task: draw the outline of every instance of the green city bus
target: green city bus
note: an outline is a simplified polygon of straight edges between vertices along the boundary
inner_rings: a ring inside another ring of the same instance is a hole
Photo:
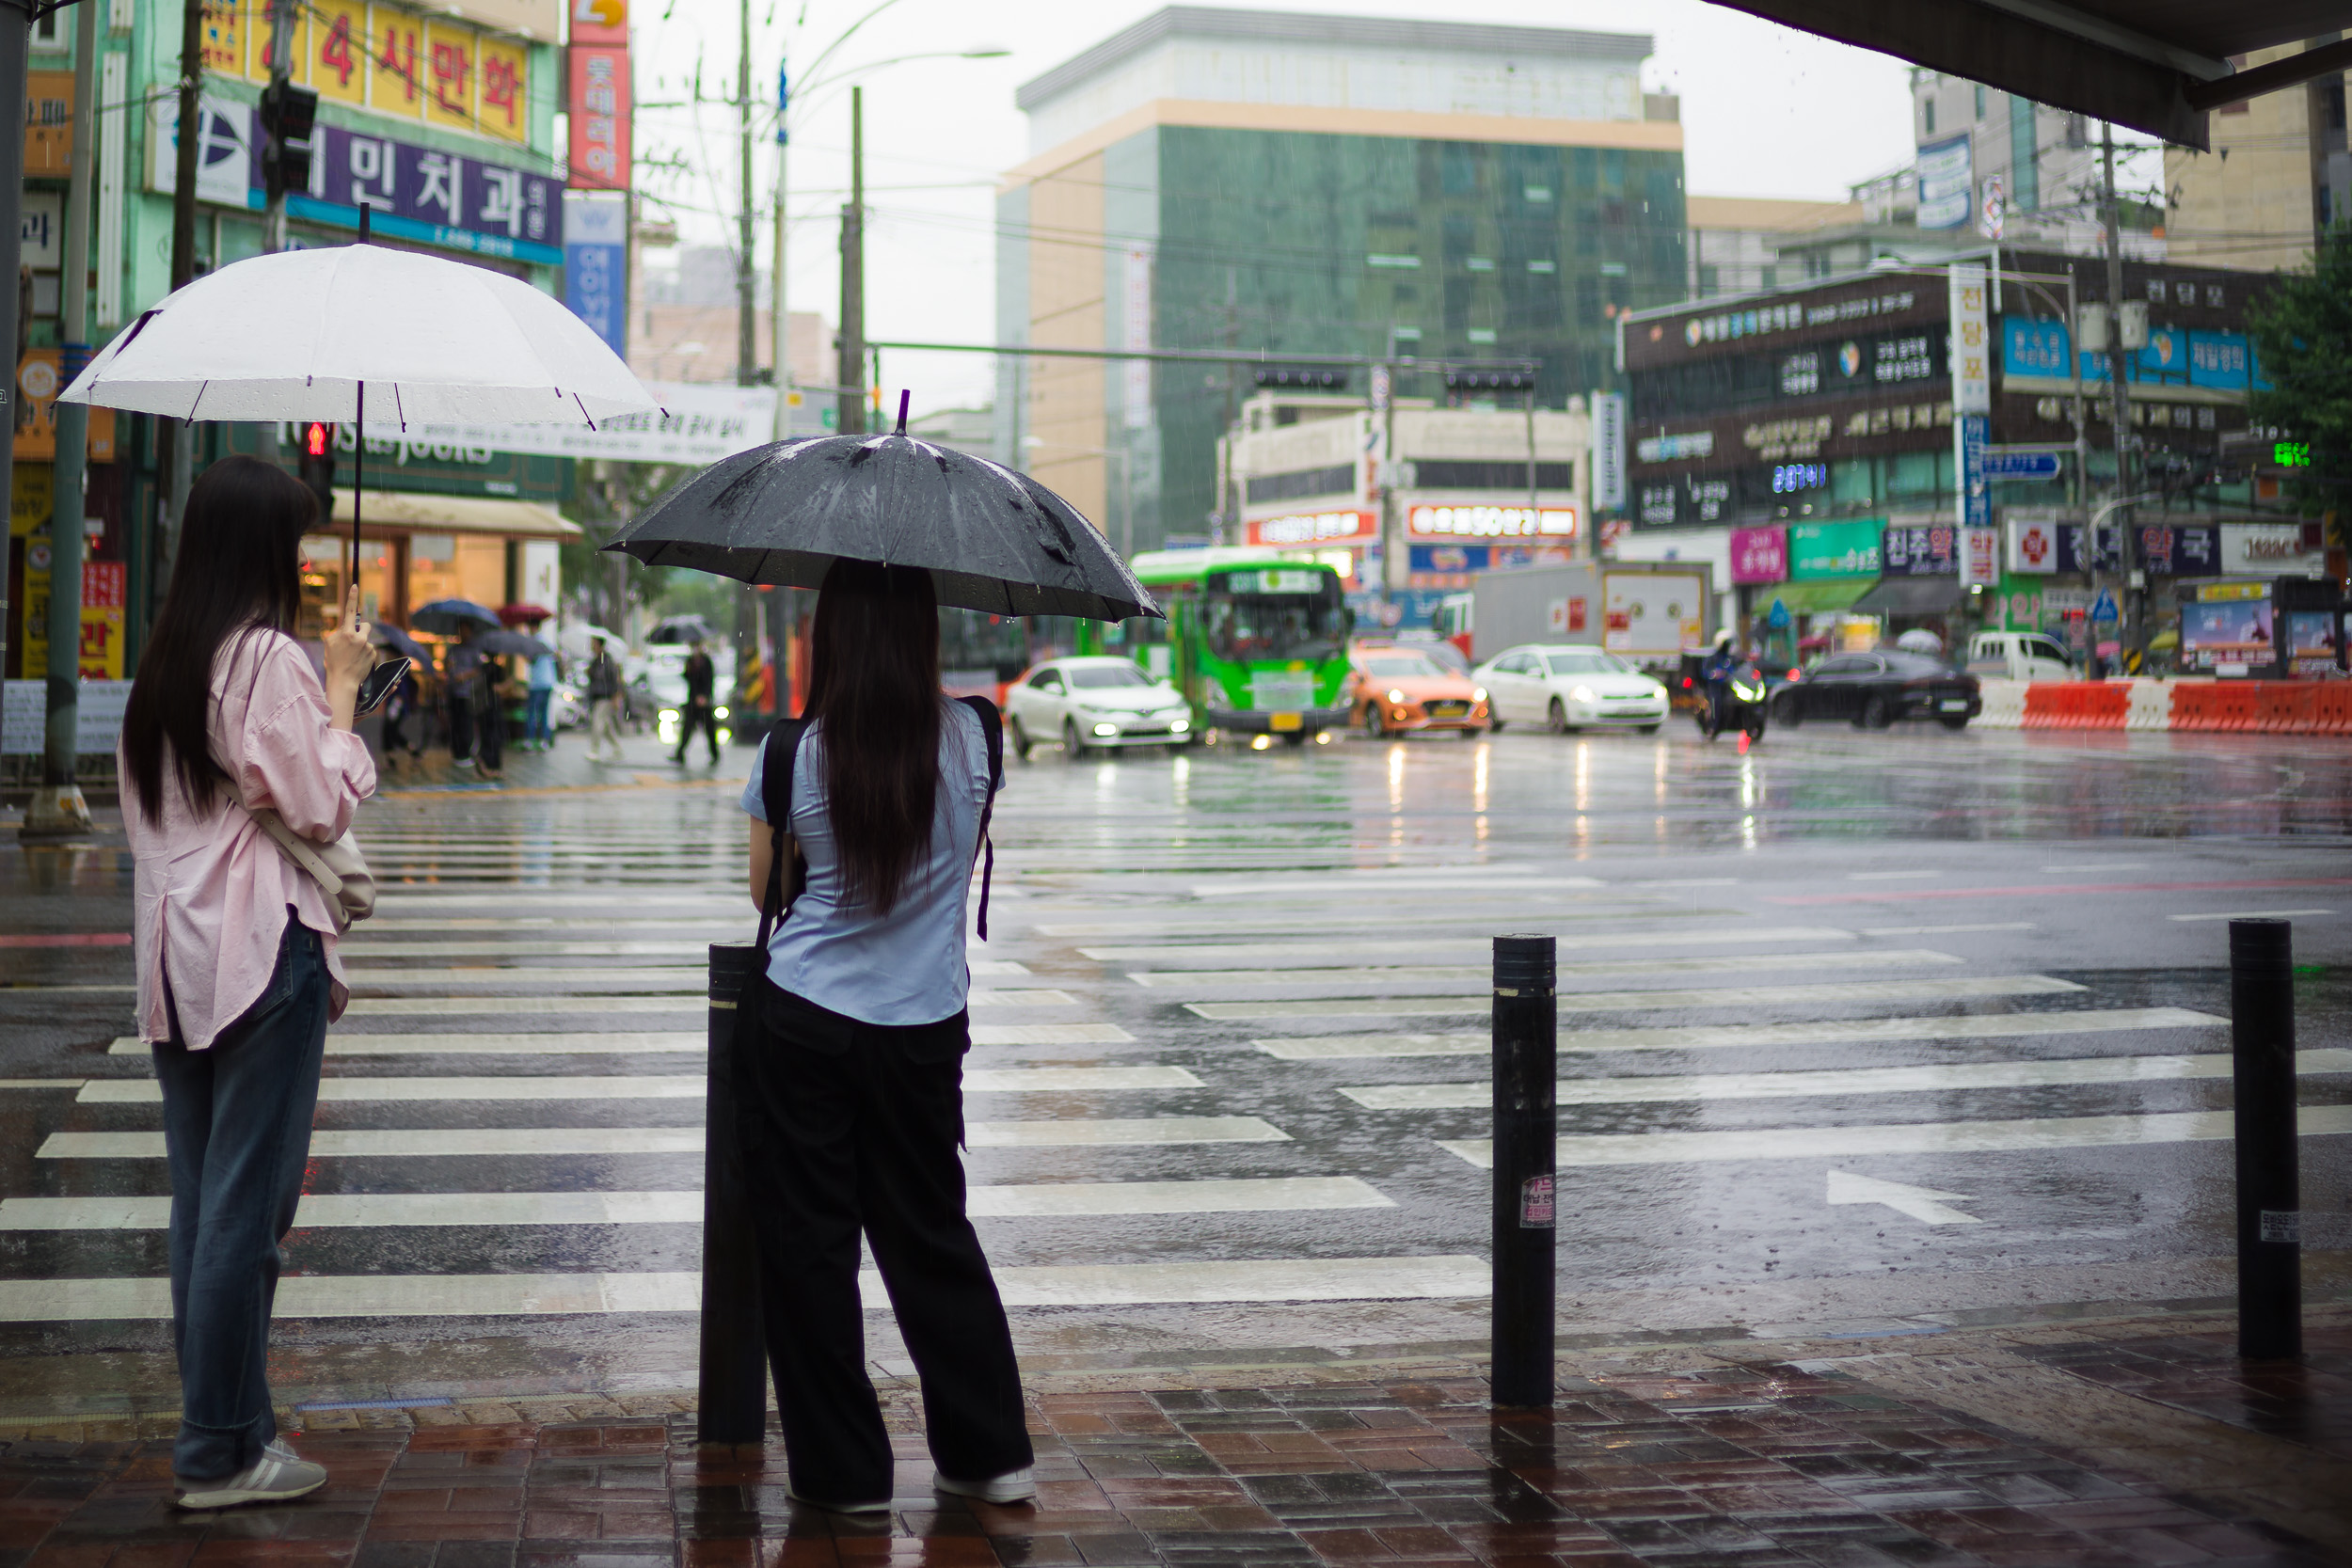
[[[1168,619],[1080,624],[1079,653],[1126,653],[1152,674],[1173,681],[1193,707],[1195,725],[1208,741],[1224,735],[1279,737],[1293,745],[1349,722],[1347,640],[1353,624],[1336,570],[1310,555],[1258,547],[1212,547],[1145,552],[1131,562],[1136,575],[1166,610]]]

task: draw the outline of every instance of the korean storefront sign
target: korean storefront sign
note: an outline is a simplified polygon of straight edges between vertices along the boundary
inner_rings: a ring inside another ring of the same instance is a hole
[[[287,198],[290,215],[314,223],[356,230],[361,204],[372,207],[376,233],[454,249],[557,266],[564,261],[561,182],[544,175],[421,145],[322,125],[316,128],[309,189]],[[203,108],[198,194],[199,199],[260,210],[265,206],[261,159],[251,155],[255,127],[253,106],[207,97]],[[167,96],[154,104],[155,134],[150,137],[149,188],[167,193],[174,184],[176,103]]]
[[[78,672],[84,680],[119,680],[124,677],[126,564],[120,562],[87,561],[84,562]],[[23,673],[28,681],[44,680],[49,672],[50,541],[47,535],[28,536],[24,558],[24,611]]]
[[[1959,531],[1949,525],[1908,525],[1886,527],[1882,535],[1882,573],[1886,577],[1954,574],[1958,570]]]
[[[1998,530],[1989,526],[1963,526],[1960,531],[1960,574],[1963,586],[1994,585],[2000,576],[2000,546]]]
[[[2148,344],[2129,356],[2130,376],[2134,381],[2188,386],[2240,392],[2269,386],[2260,373],[2252,346],[2246,335],[2162,326],[2152,328]],[[2003,376],[2066,380],[2072,376],[2067,364],[2072,342],[2066,325],[2061,322],[2004,318],[2000,327]],[[2109,372],[2106,354],[2085,352],[2080,356],[2080,374],[2085,381],[2106,381]]]
[[[1876,517],[1832,522],[1794,523],[1788,525],[1788,578],[1792,581],[1826,578],[1879,575],[1881,571],[1881,534],[1885,519]]]
[[[1917,194],[1916,225],[1923,230],[1959,229],[1968,225],[1975,205],[1970,133],[1917,147]]]
[[[1592,444],[1593,506],[1599,511],[1619,511],[1627,505],[1626,467],[1626,400],[1622,393],[1599,392],[1592,397]]]
[[[1344,510],[1291,515],[1252,520],[1246,525],[1249,544],[1266,546],[1293,546],[1373,539],[1377,533],[1377,515],[1367,511]]]
[[[446,14],[434,15],[366,0],[308,0],[295,8],[293,83],[317,90],[325,101],[515,142],[527,142],[530,132],[530,44],[482,29]],[[204,7],[204,64],[214,73],[261,84],[270,81],[271,0],[213,0]]]
[[[2173,525],[2143,525],[2139,531],[2141,563],[2150,575],[2164,577],[2199,577],[2217,575],[2222,570],[2219,525],[2207,524]]]
[[[2078,521],[2061,521],[2053,515],[2013,514],[2008,518],[2008,570],[2020,575],[2074,574],[2093,569],[2093,563],[2086,560],[2083,543],[2088,525]],[[2096,570],[2116,569],[2122,540],[2120,528],[2112,523],[2101,527]]]
[[[1949,268],[1947,280],[1950,310],[1952,404],[1955,415],[1990,413],[1991,406],[1991,349],[1987,306],[1987,274],[1983,265],[1953,263]]]
[[[776,390],[771,388],[739,388],[731,385],[645,382],[646,391],[658,401],[657,410],[600,420],[594,429],[577,424],[456,425],[410,425],[405,432],[390,421],[366,427],[372,453],[379,441],[555,457],[597,458],[620,461],[708,464],[769,441],[773,428]]]
[[[2275,576],[2324,577],[2326,570],[2324,544],[2320,536],[2318,524],[2286,523],[2226,523],[2221,526],[2221,571],[2227,573]]]
[[[1777,583],[1788,578],[1788,552],[1787,531],[1783,526],[1732,529],[1729,535],[1730,577],[1734,584]]]
[[[71,174],[74,87],[72,71],[27,71],[23,174],[29,178],[66,178]]]
[[[625,190],[630,187],[632,159],[630,60],[625,36],[616,42],[583,42],[577,28],[569,53],[570,89],[569,149],[570,183],[576,188]]]
[[[1523,507],[1421,505],[1410,508],[1407,515],[1408,531],[1413,536],[1428,538],[1513,538],[1531,537],[1571,538],[1577,533],[1577,513],[1573,508],[1545,507],[1538,512]]]
[[[598,193],[568,192],[564,196],[565,277],[565,303],[618,356],[627,357],[627,311],[625,286],[628,204],[626,198]]]

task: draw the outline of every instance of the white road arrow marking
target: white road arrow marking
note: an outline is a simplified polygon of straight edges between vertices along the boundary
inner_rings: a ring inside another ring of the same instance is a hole
[[[1968,1196],[1901,1183],[1833,1169],[1827,1173],[1827,1202],[1832,1205],[1881,1204],[1929,1225],[1982,1223],[1977,1217],[1948,1206],[1944,1200],[1966,1201]]]

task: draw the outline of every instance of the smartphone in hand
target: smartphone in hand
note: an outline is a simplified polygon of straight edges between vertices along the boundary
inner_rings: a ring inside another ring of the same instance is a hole
[[[361,683],[357,695],[354,709],[355,718],[372,712],[385,702],[412,668],[413,660],[405,657],[396,657],[377,664]]]

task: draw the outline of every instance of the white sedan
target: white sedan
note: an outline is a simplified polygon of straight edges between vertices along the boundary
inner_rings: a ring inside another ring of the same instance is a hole
[[[1034,746],[1057,740],[1073,761],[1092,749],[1152,745],[1182,747],[1193,740],[1192,714],[1181,693],[1168,681],[1153,679],[1128,657],[1108,656],[1061,657],[1033,669],[1007,690],[1008,740],[1025,760]]]
[[[1614,655],[1589,645],[1526,645],[1510,649],[1474,672],[1474,677],[1489,691],[1493,728],[1500,730],[1512,721],[1546,723],[1554,733],[1568,733],[1590,727],[1637,727],[1654,733],[1668,716],[1668,695],[1664,687]]]

